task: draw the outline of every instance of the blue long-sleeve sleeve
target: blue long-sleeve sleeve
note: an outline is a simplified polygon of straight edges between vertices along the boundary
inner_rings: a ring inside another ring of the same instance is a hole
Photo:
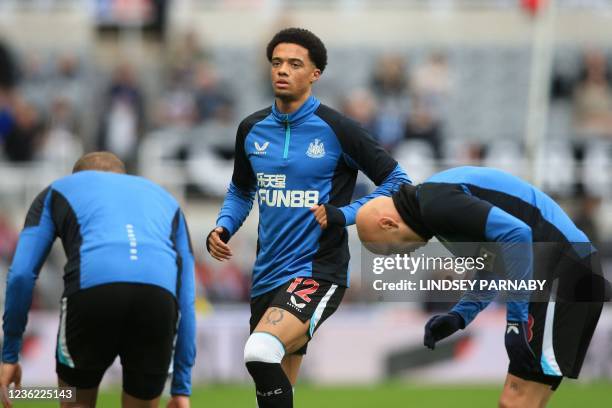
[[[235,150],[234,168],[231,181],[223,204],[217,219],[216,225],[225,228],[231,237],[238,230],[248,215],[252,207],[256,189],[256,178],[246,153],[245,146],[245,139],[249,131],[253,124],[245,120],[239,126],[236,137]]]
[[[238,230],[252,209],[255,193],[254,189],[247,192],[235,186],[233,182],[229,186],[228,191],[216,222],[216,225],[224,228],[232,235]]]
[[[41,268],[56,236],[55,227],[50,214],[50,190],[46,188],[34,201],[28,212],[24,228],[20,234],[15,254],[8,273],[5,300],[5,306],[3,320],[3,329],[4,333],[2,353],[2,362],[14,363],[18,361],[22,343],[22,336],[27,324],[28,313],[31,306],[33,290]]]
[[[348,226],[355,223],[356,215],[361,206],[362,206],[371,199],[381,196],[391,196],[398,189],[401,184],[411,183],[411,181],[406,173],[400,165],[398,164],[388,175],[378,187],[371,193],[354,201],[350,204],[342,207],[340,209],[344,215],[346,221],[345,225]]]
[[[460,314],[463,319],[466,326],[483,310],[493,301],[497,294],[497,291],[493,290],[475,290],[466,292],[461,299],[450,311]],[[491,279],[490,275],[485,277],[482,273],[477,273],[474,277],[475,280],[486,279]]]
[[[412,183],[406,173],[392,156],[382,148],[363,126],[356,122],[345,117],[337,117],[323,111],[319,112],[334,132],[342,148],[343,158],[348,167],[362,172],[378,187],[371,193],[347,205],[342,206],[338,209],[344,214],[345,226],[353,225],[359,208],[368,201],[379,196],[389,196],[397,190],[401,184]]]
[[[499,243],[497,249],[502,255],[506,278],[516,280],[526,280],[532,278],[533,267],[532,230],[527,224],[497,207],[492,207],[489,212],[486,223],[485,234],[487,241]],[[466,325],[495,298],[495,291],[475,291],[466,293],[462,299],[451,310],[458,313],[463,317]],[[507,321],[528,321],[528,313],[529,291],[508,293],[507,310]]]
[[[488,240],[498,242],[502,253],[506,278],[515,280],[527,280],[533,277],[533,263],[532,228],[525,223],[495,206],[490,213],[487,222],[486,235]],[[528,321],[528,313],[529,291],[520,291],[508,293],[507,310],[507,321]]]
[[[191,373],[196,354],[196,327],[195,304],[195,291],[194,260],[189,235],[183,214],[181,212],[176,237],[176,248],[181,260],[180,265],[181,269],[180,274],[181,281],[178,294],[179,318],[178,330],[175,347],[173,374],[171,389],[171,395],[191,395]]]

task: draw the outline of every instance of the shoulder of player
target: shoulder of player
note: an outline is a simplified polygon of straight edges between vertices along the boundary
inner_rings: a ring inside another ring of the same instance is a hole
[[[34,204],[37,206],[42,205],[38,201],[43,203],[48,193],[57,194],[63,198],[63,202],[71,203],[78,199],[79,196],[84,195],[96,194],[94,190],[88,189],[87,186],[94,185],[119,186],[138,192],[137,194],[145,196],[145,199],[154,201],[159,203],[163,203],[163,207],[174,214],[180,207],[180,205],[174,196],[162,186],[142,176],[94,171],[84,171],[69,175],[54,181],[44,190],[39,195]],[[54,207],[53,200],[52,198],[50,206]]]
[[[315,110],[315,115],[325,122],[337,133],[343,133],[346,131],[350,131],[356,128],[361,128],[360,124],[352,119],[334,109],[324,104],[320,104],[316,111]]]
[[[44,192],[49,193],[58,193],[62,195],[66,195],[76,187],[78,189],[79,185],[88,186],[97,184],[92,179],[97,172],[89,171],[83,171],[81,172],[75,173],[64,176],[51,182],[47,188],[45,188]]]
[[[147,191],[150,191],[150,196],[151,200],[155,200],[160,203],[162,203],[164,208],[169,212],[172,217],[176,217],[177,212],[181,209],[180,204],[176,198],[165,188],[158,184],[142,176],[130,175],[119,175],[124,177],[132,183],[137,183],[146,186]]]
[[[268,107],[257,111],[249,115],[243,119],[240,123],[238,127],[238,133],[245,133],[249,131],[255,124],[262,121],[271,114],[272,108]]]
[[[421,214],[426,218],[433,218],[438,217],[447,212],[447,209],[453,208],[452,204],[458,195],[460,196],[465,194],[465,192],[460,184],[451,183],[429,182],[425,182],[417,186],[417,197],[421,211]]]
[[[42,214],[46,199],[50,192],[52,187],[51,184],[44,189],[40,192],[37,195],[33,200],[30,206],[26,215],[26,219],[23,227],[35,226],[39,224],[40,220]]]
[[[327,125],[335,136],[344,150],[351,155],[356,155],[362,140],[373,140],[372,136],[357,122],[327,105],[321,104],[315,112],[315,115]]]
[[[417,195],[418,199],[421,204],[427,204],[431,202],[446,198],[458,193],[464,194],[465,192],[459,183],[435,182],[425,181],[417,186]]]
[[[160,185],[146,178],[141,176],[131,175],[125,175],[133,180],[138,183],[142,183],[148,186],[151,190],[156,192],[173,204],[178,208],[179,204],[175,197],[166,189]]]
[[[131,186],[140,185],[139,192],[144,186],[146,192],[147,190],[158,194],[158,197],[163,197],[174,204],[178,207],[178,203],[174,196],[162,186],[142,176],[127,174],[119,174],[110,172],[88,171],[84,171],[70,175],[58,180],[51,184],[51,188],[61,192],[64,185],[71,183],[75,183],[88,185],[93,182],[98,183],[102,183],[109,182],[122,184],[125,186]]]

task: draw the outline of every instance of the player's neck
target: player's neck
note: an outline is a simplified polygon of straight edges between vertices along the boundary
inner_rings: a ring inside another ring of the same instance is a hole
[[[290,114],[298,110],[305,102],[310,96],[312,92],[307,92],[301,96],[297,99],[289,99],[277,97],[275,99],[276,106],[279,112],[286,114]]]

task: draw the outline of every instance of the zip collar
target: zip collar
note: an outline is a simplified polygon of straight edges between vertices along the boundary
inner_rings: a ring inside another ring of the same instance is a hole
[[[280,123],[286,126],[287,122],[293,126],[298,125],[306,121],[318,108],[321,102],[312,95],[294,112],[288,114],[280,112],[277,108],[275,102],[273,103],[272,108],[272,115],[275,120]]]

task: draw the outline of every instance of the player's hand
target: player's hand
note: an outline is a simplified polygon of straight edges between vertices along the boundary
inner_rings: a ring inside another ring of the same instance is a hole
[[[190,408],[190,401],[188,396],[178,395],[170,397],[172,398],[167,402],[167,408]]]
[[[327,228],[327,213],[324,205],[316,205],[309,209],[313,214],[316,220],[319,224],[322,230]]]
[[[315,205],[310,209],[322,229],[326,229],[330,225],[345,226],[346,222],[345,217],[341,210],[334,206],[330,204],[325,204],[321,205]]]
[[[433,350],[435,347],[436,342],[445,338],[456,332],[456,331],[465,327],[465,323],[462,317],[457,312],[451,312],[449,313],[435,316],[430,319],[425,326],[424,343],[425,346]]]
[[[21,386],[21,382],[22,372],[21,367],[19,363],[2,363],[0,370],[0,397],[2,404],[4,408],[11,408],[12,404],[8,396],[8,388],[10,384],[15,384],[15,388],[19,389]]]
[[[505,345],[508,356],[513,366],[524,372],[531,372],[540,370],[535,354],[529,344],[529,331],[527,322],[513,321],[508,321],[507,323],[505,335]]]
[[[208,234],[206,243],[206,247],[211,256],[216,259],[220,261],[227,260],[231,258],[232,254],[231,248],[226,244],[229,239],[229,232],[222,227],[217,227]]]

